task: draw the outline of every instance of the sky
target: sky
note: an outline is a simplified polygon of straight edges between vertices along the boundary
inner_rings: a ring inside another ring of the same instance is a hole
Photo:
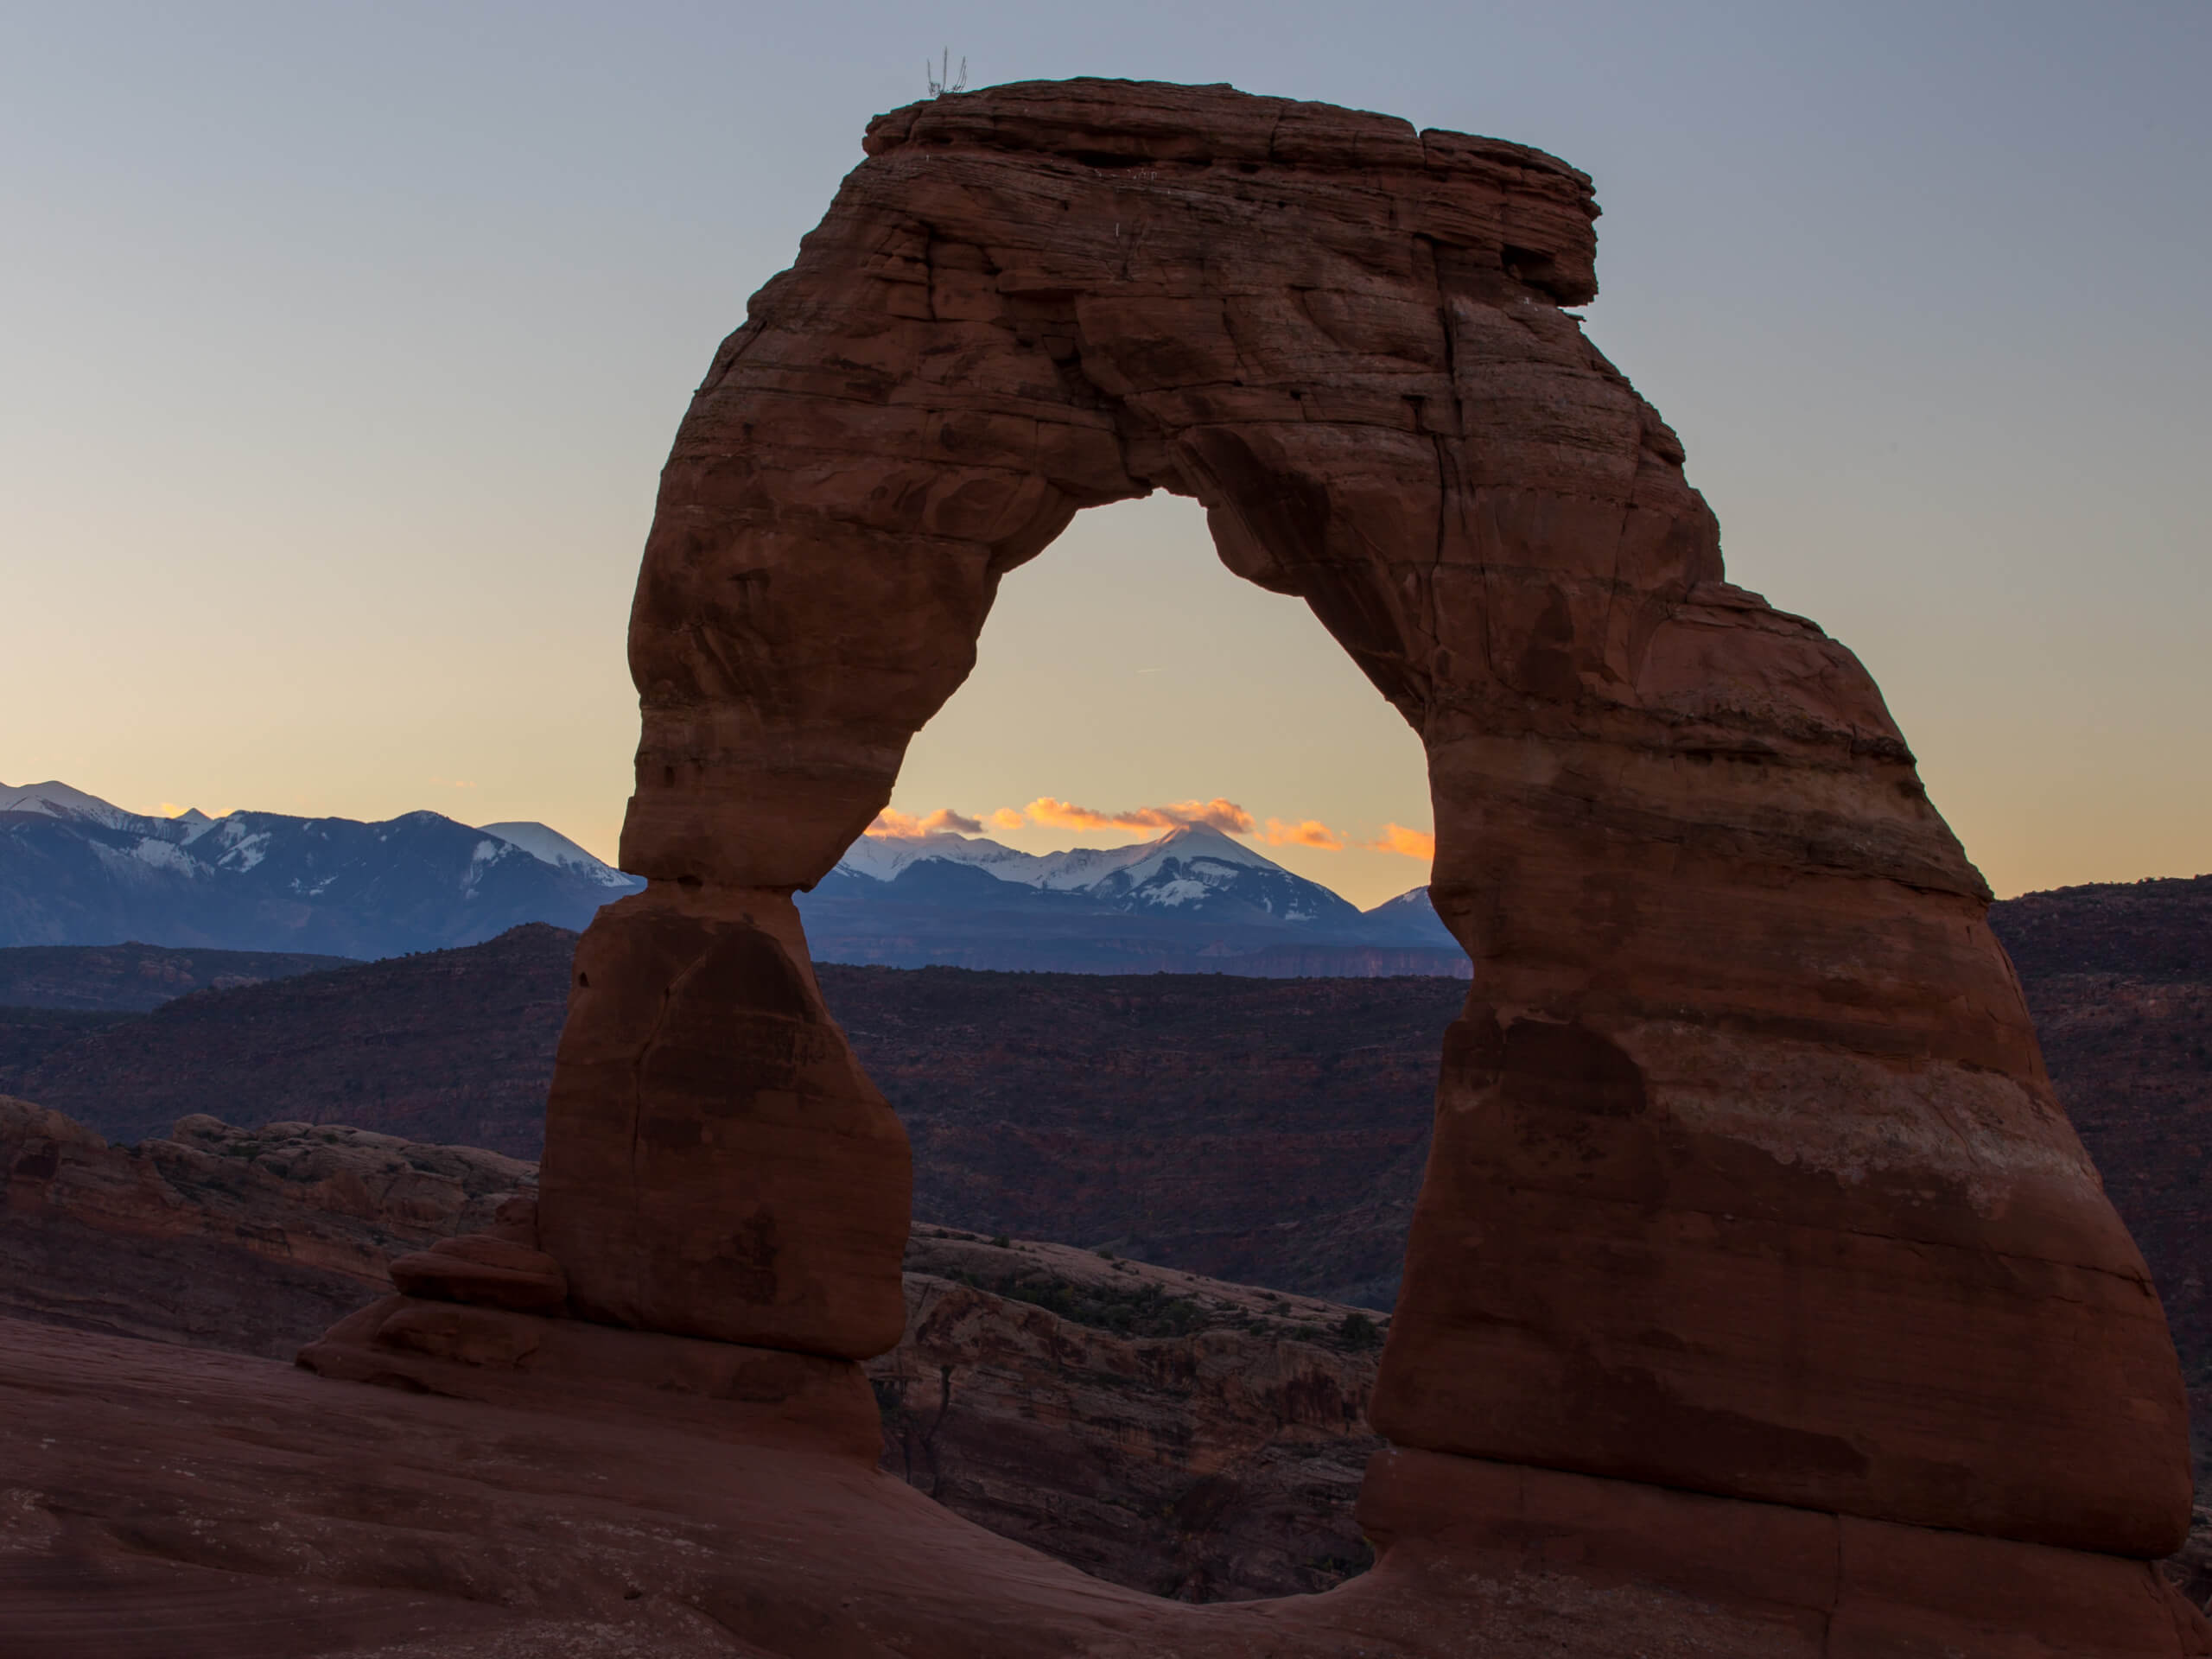
[[[826,207],[871,115],[924,95],[924,60],[947,46],[976,85],[1078,73],[1232,84],[1538,144],[1593,174],[1604,212],[1590,333],[1685,438],[1691,476],[1719,512],[1731,578],[1827,626],[1869,664],[1916,752],[1930,791],[1998,892],[2212,870],[2212,334],[2202,294],[2212,257],[2212,5],[2175,3],[1526,3],[893,4],[0,3],[0,780],[60,779],[130,807],[538,819],[612,856],[636,733],[623,627],[660,461],[713,348]],[[1228,576],[1192,503],[1156,499],[1089,513],[1004,587],[971,681],[915,742],[893,805],[910,817],[1043,808],[1001,837],[1035,850],[1150,831],[1069,825],[1181,803],[1231,803],[1272,856],[1367,905],[1421,882],[1429,812],[1419,744],[1299,605]]]

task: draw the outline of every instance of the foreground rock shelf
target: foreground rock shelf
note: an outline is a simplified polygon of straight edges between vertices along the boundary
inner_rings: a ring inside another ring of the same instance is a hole
[[[0,1320],[0,1607],[11,1659],[301,1659],[347,1652],[396,1659],[1214,1659],[1395,1654],[1401,1659],[1524,1659],[1586,1653],[1683,1659],[1840,1659],[1956,1652],[2002,1659],[2196,1654],[2186,1611],[2145,1565],[1423,1454],[1391,1454],[1370,1487],[1369,1522],[1385,1543],[1376,1567],[1329,1594],[1192,1607],[1109,1586],[959,1519],[861,1459],[760,1441],[780,1432],[734,1407],[711,1437],[582,1410],[524,1410],[331,1381],[274,1363]]]

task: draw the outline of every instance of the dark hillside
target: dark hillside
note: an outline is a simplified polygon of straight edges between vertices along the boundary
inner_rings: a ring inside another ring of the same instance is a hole
[[[1990,920],[2024,981],[2061,975],[2116,974],[2149,980],[2212,981],[2212,874],[2189,879],[2148,880],[2127,884],[2096,884],[2025,894],[1994,906]]]
[[[932,1221],[1088,1244],[1198,1271],[1387,1306],[1425,1154],[1438,1046],[1465,988],[1449,978],[1262,980],[1220,975],[1128,976],[824,966],[817,969],[831,1007],[914,1136],[918,1214]],[[283,1121],[333,1123],[536,1157],[575,935],[531,925],[478,946],[360,964],[291,980],[192,996],[113,1029],[0,1051],[0,1091],[34,1100],[124,1142],[164,1133],[180,1116],[203,1112],[243,1126]]]
[[[11,1082],[59,1052],[144,1016],[130,1013],[0,1006],[0,1095],[7,1094]]]
[[[1437,977],[1261,980],[1230,976],[1013,974],[825,967],[819,969],[828,1001],[914,1139],[917,1216],[983,1230],[1106,1246],[1139,1259],[1382,1307],[1394,1300],[1405,1230],[1425,1163],[1440,1038],[1465,996],[1465,982]]]
[[[227,989],[350,965],[353,959],[340,956],[175,948],[131,942],[106,946],[24,946],[0,949],[0,1006],[65,1009],[149,1011],[176,997],[205,989]]]
[[[2103,1177],[2107,1192],[2139,1243],[2158,1285],[2202,1426],[2212,1428],[2212,976],[2190,981],[2107,974],[2071,974],[2026,979],[2026,988],[2054,1084]],[[2199,1459],[2212,1457],[2209,1442],[2199,1447]]]
[[[199,992],[0,1077],[0,1091],[34,1100],[124,1143],[164,1134],[181,1117],[202,1112],[246,1127],[277,1121],[348,1124],[436,1143],[470,1144],[533,1159],[541,1148],[543,1100],[565,1004],[575,934],[543,925],[526,925],[480,945],[370,962],[241,988]]]
[[[2021,974],[2053,1083],[2153,1272],[2183,1362],[2202,1437],[2212,1414],[2212,876],[2086,886],[2030,894],[1995,906],[1992,921]]]

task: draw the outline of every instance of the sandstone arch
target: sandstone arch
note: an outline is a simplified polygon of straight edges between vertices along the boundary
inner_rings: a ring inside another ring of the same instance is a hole
[[[1590,181],[1540,152],[1330,108],[1206,89],[1073,81],[943,99],[880,118],[826,218],[715,357],[669,460],[630,628],[645,723],[621,861],[652,887],[603,912],[584,940],[551,1103],[539,1235],[587,1319],[830,1357],[867,1356],[894,1343],[908,1176],[905,1137],[821,1007],[790,893],[819,879],[889,798],[906,741],[962,682],[999,577],[1044,549],[1077,510],[1162,488],[1197,497],[1232,570],[1306,602],[1426,744],[1436,807],[1436,906],[1476,962],[1475,988],[1446,1045],[1435,1142],[1375,1421],[1400,1448],[1370,1475],[1369,1521],[1380,1536],[1438,1531],[1529,1502],[1522,1470],[1563,1472],[2137,1558],[2173,1548],[2190,1509],[2181,1382],[2150,1279],[2048,1087],[2018,985],[1982,919],[1988,893],[1936,811],[1871,678],[1835,641],[1724,581],[1716,522],[1685,479],[1676,437],[1561,308],[1595,294]]]

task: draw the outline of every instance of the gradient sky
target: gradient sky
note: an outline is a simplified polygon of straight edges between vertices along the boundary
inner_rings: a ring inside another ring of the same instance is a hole
[[[1998,891],[2212,869],[2212,593],[2209,591],[2212,4],[1986,3],[1116,4],[32,5],[17,0],[0,29],[0,780],[62,779],[140,810],[168,803],[379,817],[425,805],[473,822],[537,817],[611,855],[636,733],[622,627],[659,464],[713,347],[824,209],[870,116],[923,94],[923,60],[947,43],[976,84],[1084,73],[1237,84],[1539,144],[1594,174],[1605,210],[1591,334],[1683,435],[1692,476],[1721,514],[1731,577],[1821,621],[1868,662],[1919,754],[1930,791]],[[1227,576],[1191,503],[1159,499],[1090,514],[1005,587],[973,681],[916,743],[895,804],[981,814],[1047,796],[1106,810],[1223,796],[1263,820],[1319,821],[1354,843],[1430,821],[1418,745],[1300,607]],[[1274,855],[1366,904],[1419,882],[1425,865],[1359,847]],[[1033,849],[1116,838],[1034,825],[1004,838]]]

